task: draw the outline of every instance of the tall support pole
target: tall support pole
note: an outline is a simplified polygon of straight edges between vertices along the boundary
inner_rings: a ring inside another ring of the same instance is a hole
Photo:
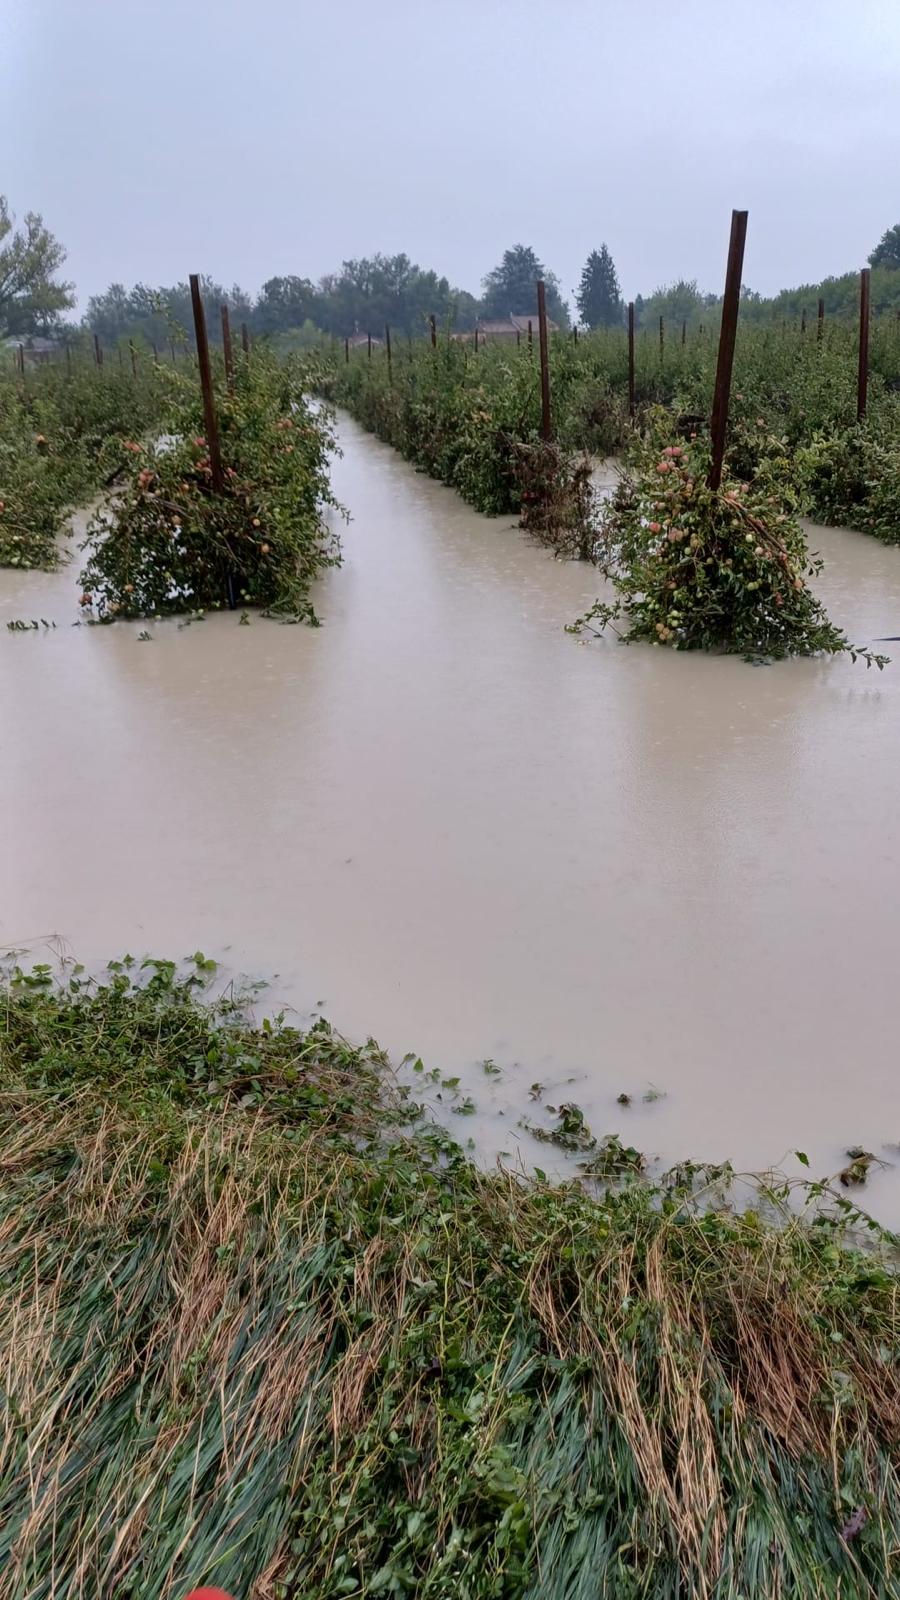
[[[628,390],[629,412],[630,417],[634,419],[635,411],[635,310],[633,301],[628,303],[627,335],[628,357]]]
[[[733,210],[718,350],[711,428],[711,463],[707,482],[710,489],[717,490],[721,483],[727,432],[728,416],[740,297],[740,292],[748,215],[747,211]]]
[[[223,304],[220,308],[224,363],[227,386],[230,392],[234,387],[234,365],[229,310],[227,305]]]
[[[861,422],[866,416],[869,362],[870,285],[870,268],[862,269],[860,280],[859,344],[858,361],[857,408],[857,421]]]
[[[190,287],[205,424],[213,488],[218,494],[224,491],[224,477],[221,456],[205,315],[198,274],[190,274]]]
[[[543,439],[549,441],[552,434],[547,318],[546,309],[545,284],[543,280],[537,280],[537,289],[542,412],[541,431]]]

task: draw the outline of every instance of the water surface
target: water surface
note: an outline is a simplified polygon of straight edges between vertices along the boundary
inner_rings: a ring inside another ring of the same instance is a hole
[[[897,1160],[865,1193],[885,1217],[900,1223],[900,1093],[897,1070],[900,885],[900,662],[880,675],[848,661],[797,661],[766,667],[609,642],[579,643],[563,630],[597,592],[593,570],[555,561],[504,520],[485,520],[344,418],[334,487],[354,518],[345,534],[346,564],[318,585],[319,631],[218,614],[200,625],[152,624],[152,642],[137,642],[138,626],[74,627],[75,574],[0,573],[0,616],[56,619],[48,636],[0,634],[1,945],[58,937],[90,965],[124,951],[183,954],[200,947],[240,972],[277,975],[272,994],[307,1013],[318,1003],[349,1036],[374,1035],[397,1056],[412,1049],[448,1073],[462,1073],[480,1114],[453,1122],[487,1153],[511,1149],[532,1082],[550,1083],[547,1100],[576,1099],[598,1133],[616,1130],[666,1161],[692,1154],[760,1168],[802,1147],[818,1172],[836,1171],[850,1142]],[[861,642],[900,631],[900,552],[846,531],[814,530],[828,568],[820,587],[834,618]],[[504,1069],[495,1079],[476,1065],[487,1056]],[[639,1097],[653,1084],[665,1097],[646,1107]]]

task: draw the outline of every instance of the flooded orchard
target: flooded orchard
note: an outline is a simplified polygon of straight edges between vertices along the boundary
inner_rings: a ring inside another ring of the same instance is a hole
[[[900,1096],[896,1084],[896,954],[900,912],[900,665],[877,675],[840,658],[751,667],[741,660],[576,640],[563,629],[594,600],[598,576],[589,566],[555,561],[503,519],[488,521],[344,418],[333,487],[353,517],[345,533],[345,563],[316,586],[319,631],[225,614],[184,625],[72,627],[73,570],[4,574],[1,619],[47,617],[55,631],[3,636],[3,858],[0,942],[39,951],[53,935],[89,966],[125,951],[175,954],[201,947],[231,971],[272,979],[265,1007],[320,1008],[353,1038],[372,1032],[396,1058],[411,1050],[461,1081],[478,1110],[457,1126],[484,1154],[534,1152],[517,1127],[538,1081],[551,1104],[576,1100],[597,1134],[614,1131],[667,1162],[692,1155],[757,1169],[807,1151],[814,1173],[835,1172],[856,1142],[898,1165],[873,1176],[865,1198],[890,1223],[900,1222]],[[900,553],[857,534],[815,529],[812,541],[827,561],[818,587],[835,621],[862,643],[900,631]]]

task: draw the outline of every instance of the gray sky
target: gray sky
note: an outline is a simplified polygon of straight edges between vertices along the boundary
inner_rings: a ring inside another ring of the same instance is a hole
[[[276,272],[318,277],[350,256],[401,250],[472,291],[508,244],[531,243],[571,296],[588,250],[608,242],[627,298],[683,275],[715,289],[722,280],[731,206],[750,208],[744,281],[764,292],[859,266],[884,229],[900,219],[900,0],[546,0],[203,0],[0,0],[0,184],[15,211],[37,208],[66,245],[81,301],[113,280],[170,283],[197,269],[253,290]]]

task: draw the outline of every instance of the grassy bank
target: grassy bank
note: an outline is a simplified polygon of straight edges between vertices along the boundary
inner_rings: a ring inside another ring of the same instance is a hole
[[[220,1582],[241,1597],[383,1595],[596,1597],[845,1597],[895,1593],[900,1524],[897,1282],[881,1255],[853,1250],[834,1219],[767,1225],[759,1213],[701,1209],[690,1196],[702,1174],[683,1172],[656,1186],[633,1176],[605,1193],[480,1171],[395,1090],[375,1046],[352,1050],[322,1022],[304,1034],[279,1021],[251,1027],[234,1001],[204,1001],[202,961],[191,979],[160,962],[136,976],[125,966],[97,988],[76,975],[59,991],[46,972],[7,978],[0,1049],[3,1184],[0,1193],[0,1496],[0,1597],[175,1596],[192,1582]]]

